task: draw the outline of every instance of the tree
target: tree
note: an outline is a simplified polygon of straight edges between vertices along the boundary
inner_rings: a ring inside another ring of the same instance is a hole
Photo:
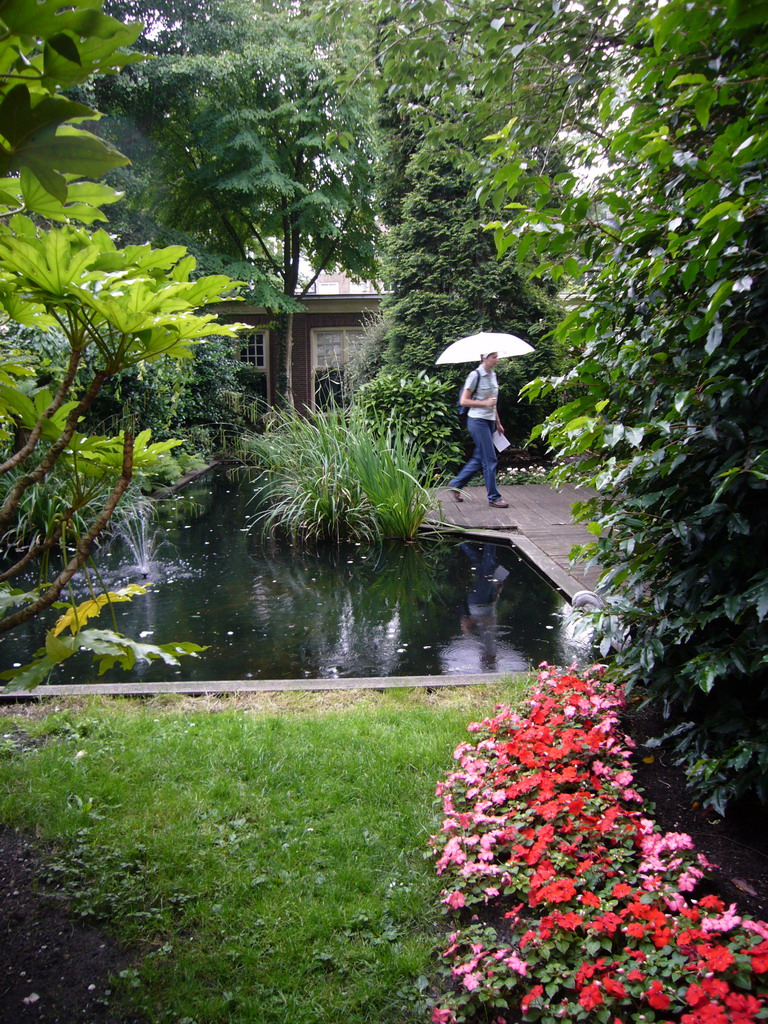
[[[495,206],[498,247],[547,260],[545,270],[570,290],[573,308],[558,330],[578,354],[573,369],[560,378],[533,382],[529,395],[554,394],[562,404],[541,430],[560,453],[565,474],[596,487],[598,497],[581,508],[597,538],[592,552],[605,568],[606,614],[597,617],[605,654],[618,647],[612,662],[615,675],[658,696],[670,721],[669,737],[697,792],[721,811],[733,796],[751,792],[768,799],[768,586],[766,521],[762,511],[766,486],[766,257],[766,34],[761,9],[749,0],[717,0],[696,6],[673,0],[666,5],[605,3],[551,8],[533,2],[512,13],[501,5],[481,4],[470,13],[442,4],[386,6],[393,25],[383,42],[398,80],[419,49],[423,105],[434,95],[459,113],[477,104],[478,117],[497,112],[495,171],[487,176],[485,196]],[[554,192],[546,172],[553,142],[568,151],[570,167]],[[535,69],[546,72],[540,89]]]
[[[127,367],[169,356],[183,358],[207,335],[236,332],[194,312],[198,306],[223,299],[234,285],[226,276],[190,279],[196,264],[181,247],[153,251],[149,245],[119,249],[104,230],[93,233],[74,225],[106,219],[99,207],[118,198],[112,189],[83,180],[126,162],[123,156],[92,134],[67,122],[97,116],[92,109],[64,97],[60,89],[125,65],[133,59],[117,51],[136,37],[140,26],[125,27],[89,4],[59,12],[58,5],[16,0],[3,11],[7,32],[0,45],[0,155],[6,175],[0,188],[0,302],[7,331],[0,342],[0,443],[3,447],[0,534],[6,541],[20,535],[14,526],[32,494],[47,494],[51,510],[43,534],[34,537],[0,576],[0,634],[57,606],[74,575],[85,567],[96,539],[106,528],[137,467],[151,464],[176,441],[152,445],[148,430],[135,436],[126,430],[114,437],[83,435],[77,428],[106,381]],[[127,668],[138,659],[162,658],[175,663],[176,655],[200,649],[191,644],[142,645],[109,630],[83,629],[86,622],[112,601],[129,599],[140,587],[129,592],[96,595],[80,606],[74,604],[46,634],[45,644],[28,667],[0,674],[22,686],[36,686],[56,664],[83,647],[92,650],[102,669],[117,662]],[[14,340],[12,331],[19,324],[34,331],[55,330],[62,338],[67,356],[52,390],[35,380],[40,368],[31,349]],[[29,591],[15,589],[8,583],[41,558],[41,584]],[[59,552],[62,563],[55,567],[50,555]],[[62,221],[61,227],[45,228],[50,221]]]
[[[354,61],[353,49],[331,39],[318,25],[293,9],[273,13],[263,7],[257,17],[240,18],[241,38],[209,53],[202,48],[183,57],[159,58],[137,73],[121,99],[123,117],[132,108],[139,112],[141,133],[150,139],[155,172],[136,198],[140,209],[150,203],[162,224],[187,241],[208,267],[221,269],[249,282],[249,297],[275,314],[281,346],[279,389],[284,400],[292,404],[291,362],[292,348],[291,315],[321,270],[341,267],[354,276],[369,277],[375,274],[374,244],[377,232],[372,201],[373,150],[366,93],[346,94],[336,86],[335,75],[341,61]],[[302,260],[312,266],[313,277],[302,281]]]
[[[550,336],[558,315],[555,301],[543,286],[527,282],[511,253],[498,260],[492,235],[485,230],[471,177],[454,167],[449,155],[430,150],[427,156],[422,150],[409,162],[401,184],[404,194],[399,205],[399,217],[385,239],[385,272],[392,291],[384,302],[388,326],[385,368],[393,372],[434,372],[435,359],[451,340],[482,330],[512,331],[533,342],[536,352],[525,359],[504,361],[498,369],[504,393],[503,416],[508,433],[516,433],[522,441],[547,410],[515,403],[520,387],[534,376],[559,370],[558,351]],[[450,378],[457,389],[466,374],[468,367],[456,368]]]

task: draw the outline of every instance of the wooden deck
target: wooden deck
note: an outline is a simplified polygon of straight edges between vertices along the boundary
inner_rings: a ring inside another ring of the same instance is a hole
[[[547,484],[500,486],[502,496],[509,504],[509,509],[494,509],[489,507],[484,487],[466,487],[462,492],[463,502],[457,503],[446,488],[436,493],[439,500],[438,514],[431,522],[483,537],[490,535],[508,542],[528,561],[569,601],[580,591],[594,591],[599,573],[598,567],[570,566],[570,549],[592,539],[585,526],[573,521],[570,507],[585,496],[585,492],[569,485],[556,489]]]

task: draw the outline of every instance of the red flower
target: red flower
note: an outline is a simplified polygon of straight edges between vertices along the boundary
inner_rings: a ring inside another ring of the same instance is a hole
[[[643,982],[645,979],[645,974],[637,969],[632,969],[627,975],[627,981],[634,981]]]
[[[633,888],[625,883],[619,883],[615,884],[612,890],[612,897],[619,899],[630,895],[634,892]]]
[[[567,878],[561,878],[554,881],[538,890],[531,898],[531,904],[534,905],[542,901],[552,903],[569,902],[576,894],[576,889],[572,881]]]
[[[722,999],[728,995],[730,991],[729,985],[722,980],[710,977],[702,980],[701,987],[708,996]]]
[[[749,952],[752,959],[752,970],[756,973],[760,974],[768,971],[768,940],[761,943]]]
[[[621,918],[617,915],[611,912],[607,912],[594,918],[591,925],[594,931],[599,932],[604,932],[612,936],[618,929],[621,923]]]
[[[736,993],[731,993],[725,1000],[730,1012],[730,1021],[734,1024],[752,1024],[757,1018],[758,1013],[764,1005],[763,1002],[748,994]]]
[[[577,913],[570,911],[566,913],[555,911],[552,916],[556,924],[567,931],[573,931],[584,924],[582,917]]]
[[[580,895],[579,900],[583,905],[597,908],[600,907],[600,899],[593,892],[586,892]]]
[[[659,1010],[665,1010],[669,1008],[671,1001],[669,997],[664,993],[662,984],[658,981],[654,981],[645,993],[645,996],[650,1006]]]
[[[726,947],[707,944],[702,944],[695,947],[699,953],[708,971],[726,971],[734,962],[734,958],[732,953]]]
[[[521,1009],[523,1013],[527,1013],[530,1003],[535,1000],[540,998],[543,994],[544,990],[542,984],[537,984],[521,999]]]
[[[638,922],[631,922],[624,927],[625,933],[631,937],[638,938],[642,938],[645,934],[645,926]]]
[[[698,900],[699,906],[711,909],[718,913],[722,913],[725,909],[722,901],[717,897],[713,895],[708,895]]]
[[[623,999],[628,997],[627,991],[621,982],[614,978],[606,977],[603,981],[603,987],[608,994]]]
[[[599,1005],[604,1001],[600,991],[600,987],[598,983],[592,983],[581,991],[579,998],[579,1002],[581,1006],[588,1010],[592,1009]]]
[[[695,1010],[693,1013],[687,1013],[682,1016],[681,1020],[681,1024],[731,1024],[731,1020],[726,1011],[714,1004],[709,1003],[700,1009]]]

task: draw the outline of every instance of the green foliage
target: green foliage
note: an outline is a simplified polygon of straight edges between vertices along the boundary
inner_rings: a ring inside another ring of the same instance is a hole
[[[590,306],[577,308],[566,329],[584,352],[569,387],[575,397],[546,425],[545,434],[567,456],[579,454],[584,476],[598,487],[599,495],[583,512],[601,527],[594,551],[604,567],[610,614],[600,617],[607,646],[614,638],[616,618],[632,640],[616,657],[617,671],[661,696],[671,718],[672,743],[696,792],[721,811],[730,799],[751,791],[768,801],[768,572],[761,556],[768,544],[764,506],[768,477],[768,382],[765,363],[767,290],[765,258],[768,146],[764,84],[768,73],[765,36],[740,30],[728,4],[713,4],[708,15],[681,24],[683,5],[671,4],[645,23],[627,43],[637,48],[637,65],[630,83],[631,107],[611,89],[603,97],[604,117],[623,121],[612,137],[613,168],[600,180],[595,197],[604,209],[603,223],[589,231],[576,221],[582,198],[565,206],[560,221],[567,244],[576,244],[595,262],[589,285]],[[560,263],[561,244],[548,247]]]
[[[161,458],[154,467],[141,474],[140,483],[141,490],[145,494],[150,494],[163,487],[170,487],[179,482],[186,474],[205,469],[209,464],[207,460],[197,453],[188,454],[183,451],[178,450],[172,455],[168,454]]]
[[[438,105],[459,135],[484,124],[495,150],[484,190],[500,251],[541,262],[538,273],[557,282],[569,296],[569,311],[556,334],[572,350],[573,370],[529,385],[529,398],[553,397],[561,404],[539,434],[559,451],[564,475],[594,486],[598,495],[581,509],[597,538],[590,552],[605,568],[606,613],[596,617],[617,675],[658,695],[670,720],[671,740],[698,794],[721,809],[734,797],[751,791],[768,800],[768,587],[765,491],[768,484],[766,346],[766,230],[768,138],[766,108],[768,35],[757,6],[729,0],[690,5],[678,0],[663,5],[595,0],[585,5],[510,8],[483,0],[461,9],[451,4],[382,4],[382,69],[422,124]],[[461,60],[452,53],[461,38]]]
[[[465,378],[470,366],[433,369],[437,356],[452,341],[480,330],[507,331],[521,335],[532,342],[536,352],[524,358],[503,361],[498,369],[502,398],[500,409],[507,433],[522,441],[553,406],[545,400],[534,405],[518,402],[519,391],[533,376],[560,371],[562,364],[559,348],[550,336],[557,319],[557,305],[546,287],[527,281],[510,253],[498,259],[492,234],[485,230],[471,177],[453,167],[445,154],[431,153],[426,145],[411,158],[405,173],[406,191],[398,206],[394,228],[387,234],[385,263],[392,294],[385,299],[387,330],[386,366],[394,372],[414,374],[425,371],[440,374],[450,382],[450,390],[455,393]]]
[[[274,428],[243,440],[252,462],[265,473],[264,508],[253,517],[252,524],[266,530],[284,530],[294,539],[305,541],[374,540],[383,536],[413,539],[434,503],[426,486],[433,479],[434,469],[413,444],[409,435],[399,424],[338,408],[304,417],[293,414],[280,415]]]
[[[195,347],[191,358],[183,361],[164,361],[158,365],[138,364],[106,382],[92,408],[87,421],[95,427],[107,423],[134,428],[138,424],[150,428],[158,439],[183,436],[208,457],[212,456],[240,426],[249,424],[253,404],[258,401],[258,387],[265,375],[240,362],[232,340],[213,336],[204,346]]]
[[[108,525],[133,476],[149,468],[180,442],[169,439],[153,443],[149,429],[123,429],[114,435],[86,433],[84,420],[105,382],[129,368],[153,364],[165,356],[188,360],[194,347],[214,334],[234,336],[237,328],[219,326],[213,315],[197,315],[196,308],[226,299],[235,284],[223,275],[194,278],[195,262],[180,245],[154,251],[148,244],[119,248],[103,229],[92,233],[73,224],[105,219],[97,207],[117,198],[113,190],[78,179],[86,174],[97,176],[127,161],[102,141],[71,124],[96,115],[90,108],[63,96],[62,90],[85,82],[94,73],[108,73],[135,60],[116,51],[134,40],[140,26],[127,27],[106,16],[90,1],[61,10],[58,4],[13,0],[2,9],[7,32],[0,41],[0,173],[13,175],[0,182],[0,425],[2,496],[0,531],[3,543],[20,549],[0,576],[0,634],[61,605],[58,599],[76,573],[87,564],[92,548]],[[1,677],[31,687],[80,647],[90,649],[102,668],[191,652],[195,645],[142,645],[108,630],[80,630],[85,617],[74,615],[72,636],[64,640],[51,628],[32,665]],[[8,583],[39,564],[39,586],[24,593]]]
[[[378,233],[372,194],[373,142],[366,91],[339,88],[336,73],[357,63],[355,48],[342,37],[331,38],[322,23],[310,20],[299,6],[287,11],[261,9],[257,18],[248,6],[215,2],[209,8],[212,17],[198,34],[183,34],[180,46],[133,70],[103,97],[114,120],[110,128],[119,144],[136,137],[137,121],[150,169],[131,181],[131,203],[152,229],[153,238],[170,227],[228,274],[248,283],[248,299],[278,315],[275,328],[280,348],[278,383],[280,394],[291,404],[292,324],[288,314],[299,310],[298,300],[311,282],[300,278],[300,261],[308,261],[314,273],[339,267],[365,279],[375,275],[374,243]]]
[[[366,416],[394,423],[426,461],[431,461],[446,471],[463,459],[463,447],[457,440],[458,430],[455,408],[455,388],[422,372],[414,376],[399,376],[393,373],[380,375],[362,386],[355,395],[355,404]]]
[[[3,33],[0,69],[0,176],[0,216],[27,210],[58,221],[71,215],[86,222],[105,218],[97,207],[116,198],[111,189],[78,179],[101,176],[108,170],[126,163],[126,158],[96,136],[71,122],[97,118],[97,112],[64,96],[60,90],[85,82],[93,74],[111,74],[139,58],[118,52],[133,43],[142,27],[138,24],[127,26],[100,12],[99,4],[64,9],[54,0],[42,4],[31,0],[10,0],[2,6]]]

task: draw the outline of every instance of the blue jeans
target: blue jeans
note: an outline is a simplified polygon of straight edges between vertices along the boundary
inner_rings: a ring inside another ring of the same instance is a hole
[[[467,423],[469,431],[475,444],[474,450],[470,459],[449,484],[450,488],[459,489],[463,488],[474,474],[482,469],[489,502],[500,500],[501,496],[496,483],[496,468],[498,460],[498,455],[492,439],[495,428],[495,420],[468,417]]]

